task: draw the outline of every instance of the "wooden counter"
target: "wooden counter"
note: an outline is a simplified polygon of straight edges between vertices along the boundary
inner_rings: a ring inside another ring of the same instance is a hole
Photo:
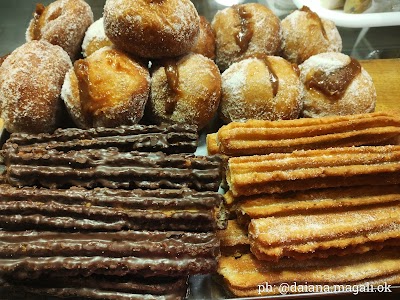
[[[360,61],[362,65],[367,71],[371,76],[374,82],[377,92],[377,105],[376,110],[394,111],[400,113],[400,59],[377,59],[375,60],[370,60]]]

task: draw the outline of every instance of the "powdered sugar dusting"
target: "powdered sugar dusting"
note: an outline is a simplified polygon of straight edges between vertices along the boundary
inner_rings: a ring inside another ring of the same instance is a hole
[[[72,64],[67,54],[60,47],[52,45],[44,41],[32,41],[16,49],[4,62],[0,69],[0,91],[1,117],[5,120],[5,124],[8,131],[13,132],[25,131],[30,132],[35,132],[50,131],[56,128],[56,116],[60,107],[59,98],[65,74]]]
[[[151,93],[151,97],[149,103],[149,113],[160,122],[171,122],[195,124],[201,129],[210,121],[216,112],[219,104],[221,91],[221,80],[218,68],[213,61],[199,54],[188,54],[177,62],[179,74],[179,87],[182,92],[177,95],[171,95],[166,76],[164,67],[161,67],[153,73]],[[172,114],[166,114],[166,102],[169,97],[177,97],[177,104]],[[196,72],[195,76],[192,75]]]
[[[105,34],[103,18],[100,18],[91,25],[86,32],[85,35],[82,45],[82,49],[84,54],[85,54],[89,44],[95,40],[101,41],[105,40],[109,40],[108,39]]]
[[[374,111],[377,97],[373,80],[363,67],[360,74],[354,78],[344,94],[343,97],[337,100],[331,100],[321,93],[312,89],[308,90],[304,87],[304,110],[302,114],[307,117],[317,117],[333,115],[345,115],[362,113],[366,113]],[[345,66],[350,63],[350,57],[341,53],[332,52],[328,53],[322,53],[311,57],[299,66],[300,72],[300,79],[304,84],[308,77],[317,71],[322,71],[327,74],[330,74],[336,70]]]
[[[84,0],[57,0],[48,6],[41,18],[44,18],[44,25],[41,29],[41,38],[53,44],[61,46],[70,56],[74,60],[80,52],[81,48],[81,44],[87,29],[93,22],[93,13],[89,5]],[[26,35],[27,41],[31,41],[33,38],[31,34],[33,24],[34,24],[32,19],[27,30]]]
[[[95,100],[100,99],[104,104],[98,107],[88,120],[82,109],[82,100],[80,96],[78,80],[73,67],[68,73],[65,80],[62,91],[62,97],[70,114],[76,125],[82,128],[96,127],[100,126],[111,127],[134,124],[142,118],[146,101],[147,101],[150,87],[150,76],[148,71],[123,53],[111,47],[104,47],[95,52],[84,60],[88,65],[89,83],[90,81],[89,90],[91,95]]]
[[[196,41],[199,31],[199,17],[195,8],[192,2],[188,0],[174,0],[157,2],[157,1],[152,2],[143,0],[108,0],[105,5],[104,10],[104,21],[105,31],[110,40],[120,48],[131,53],[144,57],[153,58],[176,56],[188,53]],[[151,32],[151,38],[149,38],[149,32]]]
[[[280,51],[281,47],[282,32],[279,18],[272,13],[268,8],[260,4],[254,3],[241,4],[244,9],[251,14],[250,22],[249,26],[252,28],[253,34],[248,48],[244,53],[240,53],[241,49],[237,44],[235,36],[240,31],[240,20],[236,8],[230,7],[216,13],[212,22],[212,26],[216,35],[216,62],[222,71],[226,70],[232,63],[255,54],[275,55]]]
[[[321,27],[318,23],[308,12],[297,10],[282,19],[283,47],[283,56],[290,61],[296,63],[301,63],[313,55],[325,52],[340,52],[342,49],[342,40],[334,22],[320,18],[326,37],[323,34]]]
[[[270,78],[270,71],[263,60],[254,58],[246,59],[237,63],[232,64],[222,75],[222,85],[221,116],[225,122],[236,121],[245,121],[249,119],[261,119],[265,120],[288,119],[298,118],[302,105],[301,95],[302,91],[302,86],[296,73],[289,62],[280,57],[269,56],[268,60],[279,83],[276,95],[273,94],[273,90]]]

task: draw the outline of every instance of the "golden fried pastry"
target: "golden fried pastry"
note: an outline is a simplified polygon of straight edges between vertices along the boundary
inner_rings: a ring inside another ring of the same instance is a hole
[[[157,0],[153,1],[141,0],[107,0],[104,9],[104,19],[105,31],[110,40],[119,48],[135,55],[147,58],[158,58],[173,57],[185,54],[191,50],[197,39],[199,32],[199,16],[195,7],[190,0]]]
[[[230,158],[228,162],[227,181],[234,196],[251,195],[266,193],[281,193],[291,191],[319,188],[367,185],[375,185],[396,184],[400,183],[400,146],[386,145],[388,146],[369,146],[332,148],[317,150],[295,151],[291,153],[276,153],[265,155]]]
[[[249,247],[250,243],[247,234],[247,230],[243,227],[238,224],[236,220],[228,220],[228,224],[226,229],[217,231],[217,235],[220,241],[221,249],[221,253],[226,256],[230,255],[239,256],[242,254],[249,252]]]
[[[258,58],[249,58],[233,64],[222,75],[222,95],[220,109],[220,116],[224,122],[228,123],[232,121],[245,121],[251,119],[273,120],[284,119],[293,119],[298,118],[302,107],[301,94],[302,88],[297,71],[290,63],[281,57],[273,56],[262,56]]]
[[[113,44],[105,34],[104,27],[104,22],[103,18],[100,18],[91,25],[86,32],[82,45],[82,53],[85,58],[90,55],[96,51],[104,47],[108,46],[112,46]]]
[[[282,20],[283,46],[283,57],[294,63],[300,64],[310,57],[316,54],[326,52],[340,52],[342,49],[342,40],[334,22],[332,21],[320,18],[316,13],[312,11],[304,5],[300,10],[297,10],[290,14]]]
[[[213,61],[199,54],[189,54],[178,60],[169,60],[155,70],[152,76],[151,93],[147,109],[149,119],[155,122],[181,123],[185,123],[197,125],[199,130],[209,123],[217,111],[220,99],[221,89],[221,77],[218,68]]]
[[[144,112],[144,108],[150,91],[150,78],[148,70],[129,56],[121,51],[109,47],[105,47],[97,51],[85,59],[76,61],[73,68],[67,73],[62,92],[62,97],[69,112],[76,125],[82,128],[99,127],[115,127],[121,125],[128,125],[137,123],[142,117]]]
[[[215,52],[215,35],[213,30],[211,27],[211,25],[204,16],[200,16],[200,29],[198,38],[195,44],[191,50],[194,53],[202,54],[202,55],[211,59],[214,60],[216,55]]]
[[[320,189],[279,194],[266,194],[260,195],[235,197],[229,192],[224,196],[225,200],[231,203],[237,203],[236,210],[239,222],[246,225],[250,219],[258,219],[272,216],[307,215],[324,212],[335,212],[340,213],[340,211],[347,210],[355,208],[359,209],[369,207],[376,205],[383,205],[400,202],[400,185],[379,185],[377,186],[370,186],[348,187]]]
[[[54,46],[46,41],[33,41],[25,44],[18,48],[7,57],[0,68],[0,106],[1,118],[4,118],[5,128],[10,132],[28,132],[33,133],[46,132],[50,132],[54,130],[59,126],[58,122],[62,109],[62,102],[60,98],[61,89],[65,75],[72,64],[68,55],[63,49],[58,46]]]
[[[231,64],[247,57],[255,55],[275,55],[280,51],[281,43],[281,27],[279,18],[268,8],[258,3],[247,3],[226,8],[216,13],[212,22],[212,26],[216,35],[216,60],[217,64],[222,71],[226,70]]]
[[[251,251],[258,259],[275,261],[283,257],[290,257],[298,259],[308,259],[316,257],[324,258],[333,255],[344,255],[368,252],[372,250],[380,250],[385,246],[393,245],[400,246],[400,206],[398,202],[393,202],[385,205],[365,208],[356,208],[344,211],[324,212],[306,215],[280,216],[252,219],[248,228]]]
[[[208,155],[212,155],[219,154],[220,152],[219,147],[217,143],[217,134],[219,133],[214,133],[210,134],[207,134],[206,139],[206,143]]]
[[[262,261],[257,260],[252,254],[246,254],[239,258],[233,257],[221,257],[219,260],[218,273],[223,276],[225,284],[229,291],[235,295],[240,297],[263,296],[286,293],[307,292],[305,286],[310,287],[314,286],[316,290],[308,290],[313,293],[333,291],[341,285],[364,285],[369,283],[376,286],[380,284],[400,284],[400,255],[398,249],[388,248],[378,252],[374,251],[359,255],[352,255],[341,257],[334,257],[323,259],[315,259],[304,261],[283,260],[277,263]],[[336,289],[337,293],[342,291]],[[286,287],[291,290],[284,289]]]
[[[76,59],[80,55],[82,41],[86,31],[93,22],[93,13],[89,5],[84,0],[57,0],[46,7],[41,4],[37,4],[34,14],[26,33],[26,39],[27,41],[44,39],[52,44],[61,46],[69,55],[72,59]]]
[[[304,104],[302,114],[305,117],[319,117],[333,115],[346,115],[373,112],[375,109],[377,95],[374,84],[370,76],[357,60],[341,53],[336,53],[330,52],[312,56],[299,66],[300,70],[300,78],[305,87],[304,97],[303,95]]]
[[[207,145],[209,153],[215,154],[220,153],[231,156],[252,155],[257,155],[282,152],[291,152],[296,150],[319,149],[334,147],[393,144],[400,143],[400,117],[389,113],[377,112],[371,113],[342,116],[332,116],[317,118],[305,118],[293,120],[266,121],[252,120],[245,122],[233,122],[220,128],[218,133],[207,135]]]

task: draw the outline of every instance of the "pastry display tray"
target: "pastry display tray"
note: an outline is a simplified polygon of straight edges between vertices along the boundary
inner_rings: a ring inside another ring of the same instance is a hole
[[[355,299],[359,300],[368,299],[395,299],[399,297],[400,291],[400,286],[391,286],[392,293],[361,293],[354,297],[351,293],[340,292],[338,293],[317,293],[295,294],[241,298],[232,298],[224,289],[218,280],[212,275],[199,275],[191,277],[190,282],[190,293],[187,300],[226,300],[230,299],[243,300],[277,299],[281,300],[292,299]],[[361,61],[361,63],[367,70],[370,74],[376,86],[378,95],[377,110],[381,110],[400,111],[398,96],[400,93],[400,74],[398,71],[400,68],[400,59],[389,59],[387,60],[375,60]],[[199,146],[196,152],[197,155],[207,155],[205,141],[206,133],[217,131],[218,125],[214,124],[202,132],[200,137]],[[39,296],[38,297],[28,296],[23,296],[19,298],[7,298],[7,293],[0,288],[0,300],[56,300],[56,298]],[[0,148],[6,137],[4,133],[1,118],[0,121]]]
[[[345,13],[341,10],[332,10],[322,7],[319,0],[293,0],[296,6],[300,8],[304,5],[309,7],[309,8],[317,13],[320,17],[328,19],[334,21],[337,26],[356,28],[371,27],[376,27],[393,26],[400,25],[400,12],[379,12],[373,13],[353,14]]]

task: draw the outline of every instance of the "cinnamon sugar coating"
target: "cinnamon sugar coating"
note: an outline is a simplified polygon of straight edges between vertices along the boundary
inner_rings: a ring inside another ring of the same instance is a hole
[[[199,31],[199,17],[196,9],[190,0],[151,1],[143,0],[108,0],[105,5],[104,10],[104,22],[106,34],[115,45],[126,51],[139,56],[149,58],[153,58],[174,57],[188,53],[196,41]]]
[[[67,53],[61,47],[52,45],[45,41],[33,41],[25,44],[18,48],[6,58],[0,69],[0,106],[1,116],[4,120],[6,129],[10,132],[27,132],[31,133],[50,132],[54,130],[59,124],[60,116],[62,109],[62,103],[60,99],[61,88],[66,73],[71,66],[71,62]]]
[[[93,13],[90,6],[84,0],[58,0],[51,3],[46,7],[41,4],[37,4],[33,17],[26,32],[26,39],[27,41],[43,39],[55,45],[59,45],[61,47],[68,53],[72,60],[76,59],[80,55],[82,41],[86,31],[93,22]]]

